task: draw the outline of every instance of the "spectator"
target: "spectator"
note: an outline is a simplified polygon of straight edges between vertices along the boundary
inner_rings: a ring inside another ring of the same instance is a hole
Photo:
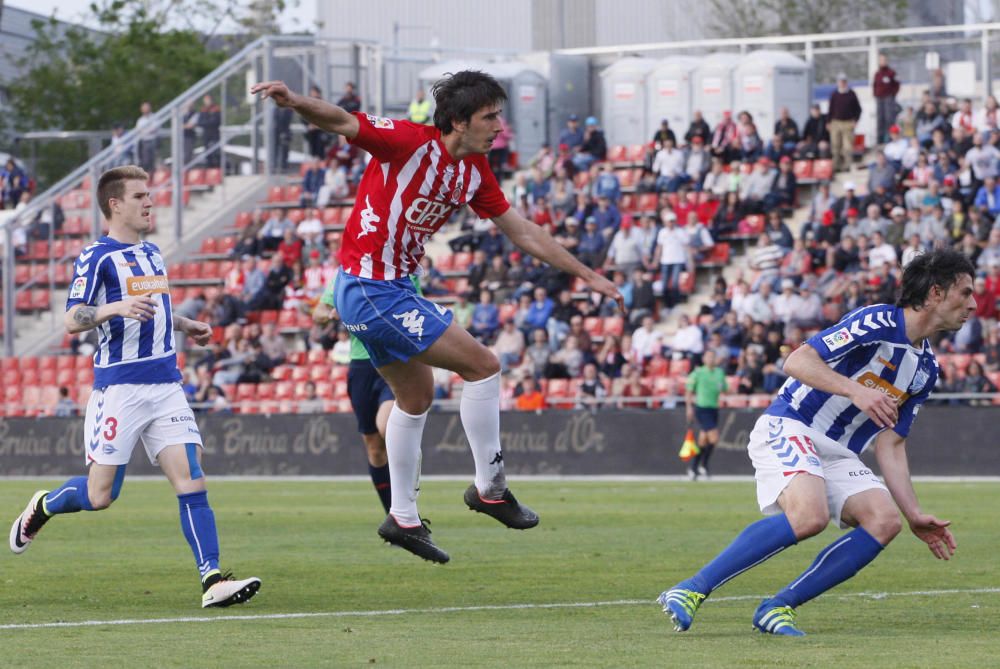
[[[884,147],[883,152],[888,162],[894,167],[897,172],[903,168],[903,162],[910,148],[910,140],[902,135],[900,127],[894,124],[888,128],[889,140]]]
[[[197,125],[202,129],[203,154],[206,167],[219,167],[221,149],[218,145],[221,137],[221,107],[214,100],[212,94],[204,94],[202,101],[202,106],[198,113]]]
[[[607,389],[604,382],[600,377],[597,364],[593,362],[587,362],[583,367],[581,380],[577,390],[575,408],[579,409],[588,408],[594,412],[601,407],[601,402],[607,395]]]
[[[326,148],[329,143],[330,135],[312,123],[307,123],[304,135],[308,148],[309,153],[315,160],[321,160],[325,158],[326,154]],[[310,87],[309,96],[318,99],[322,99],[322,94],[320,88],[314,85]]]
[[[292,138],[292,131],[291,127],[294,116],[292,108],[276,106],[273,111],[274,117],[272,130],[274,134],[274,168],[279,174],[288,171],[288,161]]]
[[[647,384],[642,380],[639,369],[634,366],[629,366],[628,370],[623,372],[624,382],[621,388],[620,395],[624,398],[635,398],[630,400],[624,399],[619,401],[619,408],[650,408],[650,405],[646,398],[651,397],[651,390]]]
[[[881,231],[875,230],[871,236],[872,240],[872,246],[869,252],[869,266],[874,269],[880,267],[886,263],[895,269],[897,263],[897,254],[895,248],[890,244],[885,241],[885,238]]]
[[[712,138],[712,130],[704,119],[700,110],[695,110],[692,114],[692,119],[688,129],[685,135],[685,141],[689,144],[693,143],[695,137],[700,137],[702,145],[708,145]]]
[[[117,121],[112,124],[112,132],[110,140],[110,144],[113,148],[111,157],[108,163],[107,168],[118,167],[136,163],[133,153],[131,144],[124,139],[125,133],[125,128],[123,123]]]
[[[276,251],[289,230],[294,233],[296,225],[289,220],[282,210],[278,209],[272,209],[267,219],[258,234],[258,243],[260,252],[269,252]]]
[[[583,139],[572,161],[578,170],[587,170],[593,162],[606,160],[607,146],[603,131],[599,128],[599,123],[596,117],[591,116],[586,119]]]
[[[675,134],[669,125],[669,119],[663,118],[660,126],[653,135],[652,142],[655,144],[664,144],[669,139],[676,147],[677,143]]]
[[[614,235],[608,249],[604,264],[605,269],[616,269],[630,276],[633,271],[649,261],[642,245],[642,239],[637,229],[633,225],[631,219],[625,219],[618,230]]]
[[[621,215],[616,205],[607,197],[601,196],[597,198],[597,206],[592,212],[590,216],[585,217],[584,222],[588,218],[592,217],[596,220],[599,231],[609,240],[615,231],[619,228],[621,221]]]
[[[292,269],[284,263],[284,256],[279,253],[272,256],[270,269],[265,278],[263,287],[252,297],[248,306],[253,311],[265,309],[280,310],[283,305],[285,294],[285,289],[292,280]]]
[[[946,122],[944,117],[940,112],[935,102],[927,101],[917,113],[915,118],[916,128],[915,126],[916,137],[921,146],[926,149],[930,148],[932,137],[934,131],[942,128]]]
[[[138,139],[138,158],[139,164],[147,173],[152,174],[156,167],[156,160],[159,125],[154,121],[151,103],[143,101],[140,108],[141,113],[136,122],[135,127]]]
[[[505,175],[506,166],[510,155],[510,146],[514,140],[514,134],[505,118],[499,115],[499,120],[501,127],[500,131],[494,138],[488,156],[488,161],[490,168],[499,183],[502,181]]]
[[[500,361],[502,374],[507,372],[519,364],[525,348],[525,337],[522,331],[517,328],[513,319],[507,319],[502,325],[493,347],[494,352]]]
[[[185,104],[184,110],[182,116],[182,132],[183,152],[184,170],[191,166],[196,142],[197,133],[198,111],[194,108],[195,102],[191,101]]]
[[[470,332],[479,339],[487,343],[491,342],[500,327],[499,312],[497,307],[493,302],[493,295],[490,290],[484,289],[480,291],[479,303],[474,307],[469,328]]]
[[[875,232],[880,232],[883,236],[887,233],[890,226],[890,221],[882,216],[880,205],[873,203],[867,206],[866,211],[866,217],[862,219],[858,222],[858,227],[861,234],[871,239]]]
[[[69,397],[69,388],[62,386],[59,389],[59,398],[52,409],[52,415],[56,417],[72,417],[78,414],[76,403]]]
[[[684,174],[687,183],[691,184],[695,191],[701,191],[703,179],[708,172],[713,161],[709,152],[705,149],[703,139],[699,136],[695,136],[691,141],[686,156],[684,168]]]
[[[300,207],[316,206],[321,188],[324,185],[327,171],[324,166],[323,162],[319,160],[316,160],[305,163],[306,169],[303,175],[302,186],[302,191],[300,202]]]
[[[469,293],[463,292],[456,293],[456,301],[451,308],[456,324],[462,328],[468,330],[471,325],[474,306],[468,302]]]
[[[714,130],[711,141],[710,150],[713,155],[718,157],[725,162],[729,162],[737,157],[734,153],[732,147],[735,143],[738,147],[739,141],[739,131],[737,125],[732,119],[732,113],[728,110],[722,111],[722,118]]]
[[[20,202],[24,193],[28,191],[29,181],[25,173],[13,158],[8,158],[3,168],[0,172],[0,202],[3,208],[15,209]]]
[[[515,399],[515,408],[519,411],[540,411],[546,407],[546,401],[544,396],[539,389],[533,376],[527,375],[521,380],[521,390]]]
[[[424,125],[428,125],[432,123],[432,119],[430,113],[430,101],[426,99],[425,93],[422,88],[418,88],[415,93],[414,99],[408,104],[407,119],[411,122]]]
[[[640,322],[644,316],[653,314],[656,307],[655,296],[652,281],[652,274],[646,272],[640,268],[633,270],[631,275],[632,303],[628,316],[630,325]]]
[[[653,315],[647,315],[642,318],[641,325],[632,334],[631,351],[633,359],[642,364],[660,353],[662,348],[662,333],[656,328]]]
[[[576,378],[580,376],[584,360],[583,352],[581,349],[579,340],[576,336],[568,335],[564,339],[560,348],[550,356],[550,371],[545,375],[549,378]]]
[[[831,95],[829,101],[829,118],[830,138],[835,172],[849,169],[853,160],[854,140],[854,133],[856,125],[861,115],[861,107],[855,92],[850,88],[846,74],[840,73],[837,77],[837,88]]]
[[[796,150],[797,155],[802,158],[814,159],[827,157],[831,140],[828,128],[828,117],[823,114],[818,104],[814,104],[810,107],[809,116],[803,130],[802,139]]]
[[[529,373],[535,378],[539,378],[547,373],[552,352],[546,331],[542,328],[536,328],[531,333],[531,338],[532,342],[525,350],[522,363],[522,370]]]
[[[754,289],[766,282],[773,282],[778,275],[779,266],[784,253],[781,247],[773,241],[768,233],[762,232],[758,237],[756,246],[749,255],[749,268],[759,274]]]
[[[335,103],[340,107],[349,113],[353,113],[361,111],[362,101],[356,93],[354,83],[349,81],[345,83],[344,92],[340,99]]]
[[[770,191],[763,199],[764,210],[768,212],[778,207],[790,209],[794,208],[796,201],[796,192],[797,180],[792,168],[792,161],[788,156],[784,156],[779,159],[779,169],[773,180]]]
[[[878,68],[873,77],[872,88],[873,95],[876,99],[877,115],[876,142],[881,143],[889,140],[888,128],[893,125],[900,108],[896,101],[896,96],[899,92],[900,84],[895,71],[889,66],[887,55],[883,53],[878,55]]]
[[[306,381],[304,389],[303,397],[297,400],[297,413],[302,414],[320,413],[324,411],[324,404],[322,399],[318,396],[316,386],[313,381]]]
[[[579,123],[579,117],[575,114],[570,114],[567,120],[566,125],[560,132],[558,142],[561,145],[565,145],[570,152],[575,152],[575,150],[583,144],[584,135]]]
[[[783,151],[790,152],[794,151],[801,139],[798,126],[795,121],[790,115],[789,109],[783,106],[779,111],[779,117],[775,124],[774,131],[774,135],[779,138]]]
[[[301,239],[297,237],[295,228],[293,223],[293,226],[285,229],[283,237],[277,248],[277,253],[283,257],[284,264],[291,267],[300,262],[302,258],[302,251],[303,243]]]
[[[986,211],[991,218],[995,218],[1000,215],[1000,187],[995,176],[989,176],[984,179],[983,185],[976,194],[974,202],[975,206]]]
[[[869,172],[868,187],[870,194],[880,187],[890,192],[894,190],[896,186],[897,169],[893,164],[889,162],[883,150],[878,150],[876,153],[876,161],[869,166]]]
[[[767,216],[764,230],[769,236],[771,240],[781,248],[784,253],[790,251],[793,245],[793,236],[789,228],[782,219],[780,212],[776,210],[772,210]]]
[[[989,379],[985,374],[982,366],[976,359],[972,359],[966,369],[964,378],[960,382],[959,392],[980,394],[993,393],[997,393],[997,387]],[[993,403],[988,399],[975,400],[977,399],[971,399],[966,402],[971,405],[989,405]]]
[[[972,137],[973,145],[965,155],[965,159],[969,166],[973,177],[972,187],[976,192],[986,178],[995,177],[1000,173],[1000,150],[992,144],[984,143],[983,134],[976,132]]]
[[[598,173],[596,178],[593,183],[593,196],[596,198],[607,198],[611,203],[616,204],[621,196],[621,190],[620,181],[616,175],[612,165],[609,163],[604,163]]]
[[[593,268],[600,267],[603,261],[606,241],[605,237],[598,229],[597,217],[591,216],[586,219],[584,230],[580,237],[576,252],[579,259],[587,266]]]
[[[765,198],[770,194],[775,180],[775,173],[771,168],[770,161],[764,158],[757,160],[753,170],[740,184],[740,197],[746,207],[757,214],[764,211]]]
[[[746,111],[741,111],[738,116],[738,132],[740,156],[743,161],[748,162],[756,161],[761,155],[763,148],[763,143],[750,113]]]
[[[667,347],[674,356],[678,356],[695,361],[699,361],[704,350],[704,334],[697,324],[693,323],[688,315],[682,314],[679,320],[678,329],[668,342]]]
[[[664,209],[661,214],[663,225],[657,236],[656,247],[653,257],[659,262],[665,303],[668,308],[675,306],[680,300],[680,280],[681,274],[690,264],[688,253],[688,233],[682,228],[678,227],[676,214],[668,209]]]

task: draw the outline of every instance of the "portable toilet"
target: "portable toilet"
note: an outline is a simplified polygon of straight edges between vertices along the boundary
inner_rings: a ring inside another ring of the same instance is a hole
[[[583,118],[589,113],[591,103],[590,86],[590,62],[588,56],[563,54],[552,52],[537,52],[522,55],[519,58],[544,76],[548,84],[548,93],[547,134],[550,144],[555,144],[560,132],[565,126],[569,115],[575,114]]]
[[[652,137],[659,128],[663,119],[667,119],[680,144],[690,124],[693,100],[693,75],[701,61],[697,58],[686,56],[672,56],[659,61],[647,78],[648,123],[645,136]]]
[[[734,72],[734,109],[745,110],[751,114],[762,138],[771,138],[780,108],[786,106],[801,131],[808,118],[812,80],[812,68],[807,62],[787,52],[768,50],[760,50],[746,55]]]
[[[658,62],[652,59],[628,57],[620,59],[600,72],[602,87],[601,114],[599,120],[602,125],[608,145],[634,145],[648,142],[651,136],[647,137],[647,77]]]
[[[734,105],[732,76],[734,68],[741,62],[743,57],[735,53],[722,52],[713,54],[703,59],[694,74],[692,110],[700,110],[705,121],[712,127],[721,121],[723,111],[732,110]]]
[[[547,121],[548,107],[547,84],[546,78],[534,68],[522,62],[507,62],[503,63],[488,63],[481,70],[493,76],[504,88],[508,97],[504,115],[514,134],[514,149],[518,154],[520,164],[526,164],[536,154],[547,141]]]

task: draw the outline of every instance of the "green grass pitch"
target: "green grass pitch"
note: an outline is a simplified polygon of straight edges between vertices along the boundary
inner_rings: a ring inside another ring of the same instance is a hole
[[[506,667],[967,667],[999,664],[995,621],[1000,620],[995,511],[1000,505],[1000,485],[989,483],[924,483],[917,486],[925,510],[951,520],[960,548],[951,562],[937,562],[921,542],[905,532],[869,567],[845,585],[799,609],[805,639],[773,638],[751,633],[750,618],[759,600],[797,576],[838,532],[834,528],[730,582],[703,605],[690,632],[677,635],[654,601],[659,592],[692,572],[757,516],[751,482],[518,482],[513,489],[542,515],[540,527],[526,532],[508,531],[487,517],[465,510],[461,497],[466,482],[424,480],[420,510],[431,519],[435,540],[453,556],[450,565],[432,565],[382,543],[374,533],[382,517],[374,491],[364,482],[213,481],[209,492],[220,530],[224,567],[263,578],[263,589],[248,606],[202,611],[194,562],[180,531],[176,500],[165,481],[127,481],[122,496],[111,510],[54,519],[25,554],[0,559],[0,667]],[[0,507],[12,522],[38,483],[8,480],[0,489]],[[100,622],[96,625],[28,628],[26,624]],[[115,625],[108,621],[156,621]]]

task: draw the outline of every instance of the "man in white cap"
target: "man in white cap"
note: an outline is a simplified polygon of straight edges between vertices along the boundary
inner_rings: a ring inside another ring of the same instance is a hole
[[[831,149],[835,171],[846,170],[850,168],[853,156],[854,134],[856,125],[861,116],[861,107],[856,94],[850,87],[845,73],[841,72],[837,76],[837,87],[831,94],[829,101],[828,124],[831,140]]]
[[[658,259],[660,265],[664,299],[667,307],[672,308],[680,299],[679,281],[681,273],[691,264],[688,249],[688,232],[677,225],[677,216],[670,208],[662,210],[661,219],[663,225],[657,236],[654,258]]]

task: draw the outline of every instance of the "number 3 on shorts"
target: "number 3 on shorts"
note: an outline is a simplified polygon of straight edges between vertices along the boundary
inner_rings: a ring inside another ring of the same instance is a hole
[[[104,439],[108,441],[113,441],[117,433],[118,422],[116,418],[112,417],[108,417],[104,422],[106,428],[103,434]]]

